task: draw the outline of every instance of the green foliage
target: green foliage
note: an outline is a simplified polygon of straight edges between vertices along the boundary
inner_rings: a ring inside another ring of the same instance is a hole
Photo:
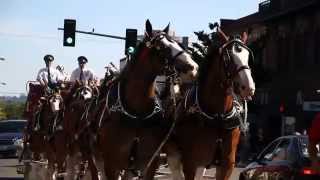
[[[22,119],[22,117],[24,109],[25,103],[23,102],[5,101],[0,101],[0,120],[3,119]]]

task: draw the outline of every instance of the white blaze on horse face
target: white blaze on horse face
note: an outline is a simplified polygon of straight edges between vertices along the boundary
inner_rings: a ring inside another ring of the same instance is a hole
[[[238,78],[235,79],[238,80],[240,85],[240,94],[242,97],[249,98],[254,95],[255,89],[255,84],[252,77],[250,69],[243,69],[238,72]],[[236,47],[235,45],[233,46],[232,47],[232,51],[231,55],[235,64],[236,64],[237,68],[238,69],[243,66],[248,66],[249,68],[249,52],[247,49],[240,46]],[[240,48],[241,50],[239,51],[234,48]]]
[[[60,102],[61,102],[59,98],[55,97],[50,101],[52,111],[55,112],[59,111],[60,109]]]
[[[186,72],[182,72],[182,75],[187,77],[188,79],[192,80],[196,79],[198,72],[198,64],[191,58],[190,54],[189,54],[182,49],[178,43],[174,41],[170,41],[166,38],[162,38],[161,40],[163,44],[171,49],[171,57],[176,58],[174,61],[176,61],[175,65],[179,64],[180,65],[186,67],[188,67],[188,69]],[[184,52],[179,55],[177,55],[181,52]]]
[[[90,99],[92,96],[92,94],[90,90],[86,89],[87,90],[83,90],[81,94],[84,100]]]

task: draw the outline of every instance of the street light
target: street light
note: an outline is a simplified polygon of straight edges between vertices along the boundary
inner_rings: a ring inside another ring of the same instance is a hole
[[[4,82],[0,82],[1,85],[6,85],[6,83]]]
[[[1,61],[5,61],[5,58],[1,57],[0,58]]]

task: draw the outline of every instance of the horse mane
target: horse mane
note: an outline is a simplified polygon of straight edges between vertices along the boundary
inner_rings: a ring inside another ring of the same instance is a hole
[[[67,90],[63,90],[62,93],[66,93],[65,95],[64,102],[65,106],[69,106],[73,99],[73,96],[76,91],[79,87],[79,85],[80,87],[79,82],[76,81],[75,84],[74,84],[69,88]]]
[[[137,64],[139,57],[142,51],[141,51],[144,47],[145,49],[145,43],[143,42],[141,42],[137,45],[135,53],[133,54],[131,59],[129,61],[128,58],[125,66],[122,71],[121,71],[119,75],[115,80],[117,82],[126,78],[126,76],[131,69],[133,67]]]
[[[217,60],[219,59],[219,47],[218,49],[215,45],[214,47],[208,47],[208,51],[204,58],[199,62],[199,75],[197,79],[198,82],[202,82],[206,80],[208,76],[208,72],[212,69],[210,69],[212,64],[213,63]]]

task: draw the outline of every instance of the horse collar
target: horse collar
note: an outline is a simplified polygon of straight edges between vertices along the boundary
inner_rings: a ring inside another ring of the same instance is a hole
[[[229,112],[224,114],[222,113],[216,113],[212,115],[210,115],[204,111],[202,109],[199,102],[198,93],[198,85],[196,85],[187,92],[184,104],[184,108],[188,111],[186,112],[193,114],[198,113],[206,118],[211,120],[219,118],[225,120],[232,118],[237,115],[237,112],[235,106],[233,106],[232,110]],[[188,106],[188,100],[192,101],[190,106]]]
[[[142,117],[137,116],[129,113],[124,107],[121,100],[120,87],[120,82],[118,82],[117,87],[117,89],[115,89],[115,86],[112,86],[108,91],[106,101],[107,109],[109,110],[109,114],[112,112],[119,112],[133,119],[140,119],[144,120],[148,119],[152,117],[160,112],[163,112],[163,110],[161,107],[158,97],[156,96],[154,100],[154,108],[152,112],[149,115]],[[112,95],[116,95],[117,96],[112,98],[116,98],[117,99],[113,102],[109,101],[112,97],[110,97],[110,93],[112,93]],[[116,93],[112,92],[116,90],[117,90]]]

